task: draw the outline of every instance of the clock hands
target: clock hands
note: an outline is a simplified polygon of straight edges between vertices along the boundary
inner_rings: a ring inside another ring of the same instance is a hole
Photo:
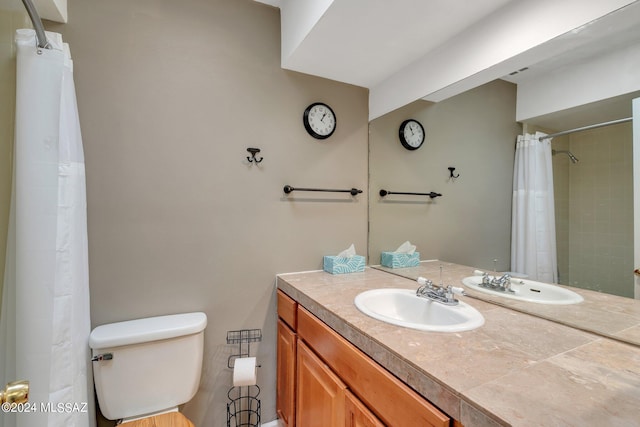
[[[320,139],[326,139],[332,135],[336,126],[336,120],[334,112],[328,105],[321,103],[312,103],[305,111],[303,117],[304,126],[308,133],[315,138]]]
[[[409,119],[402,122],[400,126],[399,133],[400,142],[402,143],[403,147],[409,150],[413,150],[417,149],[422,146],[425,138],[424,130],[421,124],[415,120]]]

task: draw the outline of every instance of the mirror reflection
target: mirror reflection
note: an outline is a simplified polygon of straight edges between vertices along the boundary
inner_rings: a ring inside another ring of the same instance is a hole
[[[559,285],[550,285],[558,289],[552,289],[551,298],[546,301],[539,299],[535,302],[526,301],[526,298],[520,299],[505,298],[497,292],[493,293],[484,292],[466,284],[469,279],[483,279],[473,273],[478,269],[471,266],[437,260],[421,261],[420,266],[394,269],[377,265],[372,267],[386,272],[415,280],[419,277],[429,278],[433,283],[457,286],[465,285],[465,301],[473,306],[473,298],[550,320],[566,325],[635,345],[640,345],[640,301],[595,291]],[[511,286],[517,293],[527,292],[529,286],[544,294],[547,290],[538,286],[536,282],[525,279],[513,278]],[[579,295],[580,302],[572,301],[562,301],[564,290],[570,299],[575,294]],[[487,270],[492,276],[497,273]],[[442,266],[442,275],[438,272]]]
[[[379,264],[381,251],[393,251],[407,239],[416,245],[422,260],[436,259],[481,270],[511,271],[512,210],[516,141],[519,135],[549,134],[632,117],[632,100],[640,96],[640,83],[626,71],[638,65],[640,33],[637,25],[621,34],[609,34],[569,55],[565,53],[452,97],[436,103],[420,100],[370,122],[370,218],[369,258],[371,264]],[[640,301],[634,299],[634,239],[633,128],[631,120],[555,136],[551,140],[551,157],[556,251],[555,282],[590,298],[590,305],[577,304],[568,317],[566,307],[544,306],[474,293],[475,297],[625,341],[640,345]],[[403,146],[399,137],[400,125],[407,119],[417,120],[423,127],[426,138],[419,148],[410,150]],[[437,198],[400,195],[378,196],[380,188],[394,192],[439,193]],[[415,267],[407,269],[382,269],[414,279],[424,271]],[[614,28],[601,22],[595,28]],[[624,12],[637,14],[638,7]],[[582,78],[578,86],[571,82]]]
[[[632,126],[630,121],[590,130],[578,132],[553,138],[553,178],[558,278],[558,283],[633,298],[634,294],[633,260],[633,197]]]

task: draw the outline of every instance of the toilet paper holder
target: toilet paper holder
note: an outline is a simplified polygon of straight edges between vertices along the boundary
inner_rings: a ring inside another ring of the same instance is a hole
[[[262,333],[261,329],[241,329],[243,330],[227,331],[227,344],[238,344],[238,352],[228,357],[228,368],[233,368],[233,361],[237,358],[246,357],[250,357],[250,346],[252,342],[260,342],[262,339]]]
[[[260,393],[260,387],[256,384],[247,385],[233,386],[229,389],[228,394],[229,401],[227,404],[227,427],[257,427],[261,425],[261,403],[258,397]],[[263,339],[261,329],[241,329],[243,330],[227,331],[227,344],[238,344],[238,352],[228,357],[228,367],[234,369],[236,359],[250,357],[250,347],[252,342],[259,342]],[[256,368],[261,366],[256,364]]]

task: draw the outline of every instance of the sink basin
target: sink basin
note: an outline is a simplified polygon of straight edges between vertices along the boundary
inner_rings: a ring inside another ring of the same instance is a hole
[[[469,288],[488,294],[510,299],[518,300],[543,304],[548,304],[563,305],[580,303],[584,300],[580,295],[572,291],[556,285],[524,279],[516,278],[511,279],[513,293],[502,292],[490,289],[480,286],[482,279],[480,275],[463,278],[462,283]]]
[[[391,324],[419,330],[445,332],[454,332],[471,330],[484,325],[484,317],[476,309],[461,301],[456,306],[449,306],[421,297],[416,296],[416,290],[406,289],[385,289],[368,290],[357,295],[354,302],[357,308],[365,314],[378,320]]]

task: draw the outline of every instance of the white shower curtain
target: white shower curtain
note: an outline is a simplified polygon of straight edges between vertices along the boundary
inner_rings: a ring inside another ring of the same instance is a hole
[[[31,413],[1,413],[0,427],[83,427],[95,425],[92,376],[88,338],[90,331],[84,158],[74,88],[72,63],[68,47],[59,34],[46,32],[53,49],[37,49],[34,30],[18,30],[16,34],[17,60],[14,171],[14,180],[0,324],[0,381],[2,385],[13,380],[29,380]]]
[[[537,131],[535,135],[527,134],[518,136],[515,157],[513,186],[512,219],[511,271],[527,274],[530,279],[551,283],[557,283],[557,268],[555,222],[551,143],[550,139],[539,140],[544,134]]]

